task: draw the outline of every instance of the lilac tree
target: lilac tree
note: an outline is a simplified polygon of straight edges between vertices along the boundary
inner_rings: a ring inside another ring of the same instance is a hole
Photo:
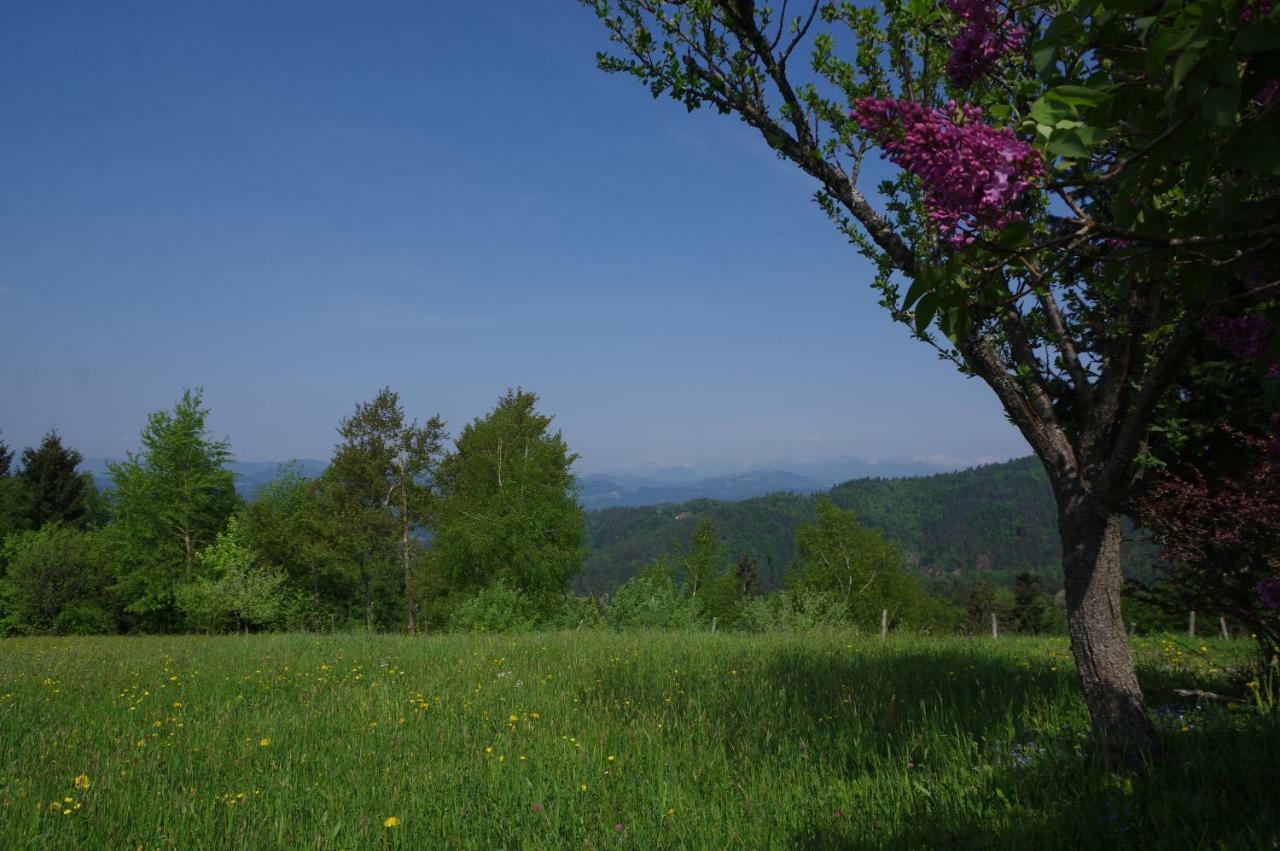
[[[816,200],[873,267],[882,305],[917,338],[990,387],[1048,471],[1058,505],[1071,645],[1095,728],[1120,755],[1149,742],[1151,733],[1121,617],[1120,520],[1133,496],[1139,457],[1157,416],[1170,416],[1170,388],[1185,368],[1208,320],[1260,316],[1274,310],[1280,242],[1280,97],[1280,17],[1266,2],[1121,0],[1012,4],[957,0],[885,0],[875,6],[817,0],[802,7],[758,5],[750,0],[582,0],[604,23],[616,52],[598,54],[603,71],[628,74],[685,105],[737,116],[817,183]],[[869,194],[862,165],[875,150],[897,168]]]

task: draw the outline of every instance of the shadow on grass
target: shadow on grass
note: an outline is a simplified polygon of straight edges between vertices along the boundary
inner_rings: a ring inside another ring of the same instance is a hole
[[[785,838],[785,847],[910,848],[1275,847],[1280,827],[1280,721],[1243,710],[1231,714],[1219,706],[1195,708],[1195,700],[1169,705],[1174,688],[1211,688],[1222,684],[1195,675],[1140,667],[1152,706],[1161,708],[1158,758],[1139,779],[1113,773],[1087,736],[1088,719],[1074,669],[1068,660],[1038,647],[1028,656],[975,644],[971,647],[894,646],[845,652],[837,650],[726,654],[722,664],[743,666],[743,675],[699,683],[695,721],[732,753],[734,764],[762,765],[792,759],[815,760],[822,770],[896,787],[896,792],[868,796],[886,817],[847,818],[869,802],[852,797]],[[615,670],[601,680],[604,693],[635,694],[638,683]],[[875,835],[861,835],[871,822]]]
[[[1174,689],[1221,687],[1226,680],[1156,667],[1139,669],[1158,728],[1158,756],[1137,778],[1114,773],[1087,735],[1087,715],[1073,666],[1064,661],[1023,660],[976,651],[909,651],[839,659],[790,654],[770,665],[770,682],[787,689],[790,717],[799,725],[812,722],[815,749],[840,758],[830,762],[848,774],[894,771],[885,754],[914,764],[922,792],[903,803],[894,827],[872,836],[851,835],[848,821],[837,812],[798,831],[787,843],[793,847],[874,848],[1130,848],[1134,847],[1209,848],[1278,847],[1280,840],[1280,720],[1240,708],[1235,711],[1174,696]],[[973,786],[958,791],[953,771],[943,780],[927,770],[934,760],[953,761],[972,758]],[[846,724],[816,724],[848,699],[860,706]],[[881,742],[877,750],[855,742],[859,738]],[[1013,741],[1015,750],[992,744]]]

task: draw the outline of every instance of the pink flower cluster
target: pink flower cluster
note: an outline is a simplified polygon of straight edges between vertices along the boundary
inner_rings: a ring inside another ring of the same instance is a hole
[[[881,147],[883,156],[922,180],[930,218],[952,244],[970,244],[974,239],[974,231],[985,228],[999,229],[1022,219],[1015,206],[1043,171],[1043,162],[1035,149],[1006,129],[997,129],[982,122],[980,108],[948,102],[948,112],[916,103],[885,98],[863,98],[856,101],[850,117]]]
[[[955,87],[968,88],[988,72],[1002,56],[1020,47],[1026,36],[1026,28],[1013,24],[1012,20],[998,18],[997,4],[983,0],[947,0],[947,5],[965,24],[950,44],[952,52],[947,65],[948,78]]]
[[[1255,13],[1260,17],[1266,17],[1272,12],[1272,5],[1270,0],[1255,0],[1257,1],[1246,6],[1241,10],[1238,21],[1241,25],[1252,21]]]
[[[1239,317],[1217,317],[1203,319],[1203,328],[1208,338],[1241,360],[1252,360],[1261,356],[1266,349],[1274,327],[1265,318],[1256,316],[1243,316]]]

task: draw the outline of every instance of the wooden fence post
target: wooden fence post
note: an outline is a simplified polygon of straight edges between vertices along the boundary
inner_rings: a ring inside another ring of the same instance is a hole
[[[991,617],[991,635],[993,639],[998,638],[998,627],[997,616],[995,612],[992,612]]]
[[[1190,610],[1188,633],[1190,638],[1194,639],[1196,634],[1196,614],[1195,610]]]
[[[1219,621],[1221,633],[1221,637],[1224,639],[1229,639],[1230,636],[1225,618],[1220,616]]]
[[[888,614],[887,609],[882,609],[881,626],[881,637],[883,641],[886,638],[888,629]]]

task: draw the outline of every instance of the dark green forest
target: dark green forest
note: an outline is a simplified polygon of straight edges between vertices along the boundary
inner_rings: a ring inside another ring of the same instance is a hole
[[[782,586],[786,571],[797,562],[797,528],[814,520],[817,503],[824,498],[855,514],[862,523],[900,546],[907,568],[921,578],[925,587],[940,591],[967,574],[988,572],[1002,584],[1011,585],[1015,574],[1026,570],[1040,575],[1051,588],[1060,585],[1061,561],[1055,506],[1046,474],[1037,459],[1030,457],[925,477],[888,479],[872,478],[848,481],[818,495],[776,494],[734,502],[695,500],[678,505],[607,509],[586,514],[588,553],[577,587],[582,591],[609,593],[661,553],[687,547],[696,527],[708,519],[732,552],[748,554],[754,560],[762,586],[770,590]],[[1125,551],[1125,570],[1133,578],[1150,579],[1156,563],[1153,550],[1132,532]]]

